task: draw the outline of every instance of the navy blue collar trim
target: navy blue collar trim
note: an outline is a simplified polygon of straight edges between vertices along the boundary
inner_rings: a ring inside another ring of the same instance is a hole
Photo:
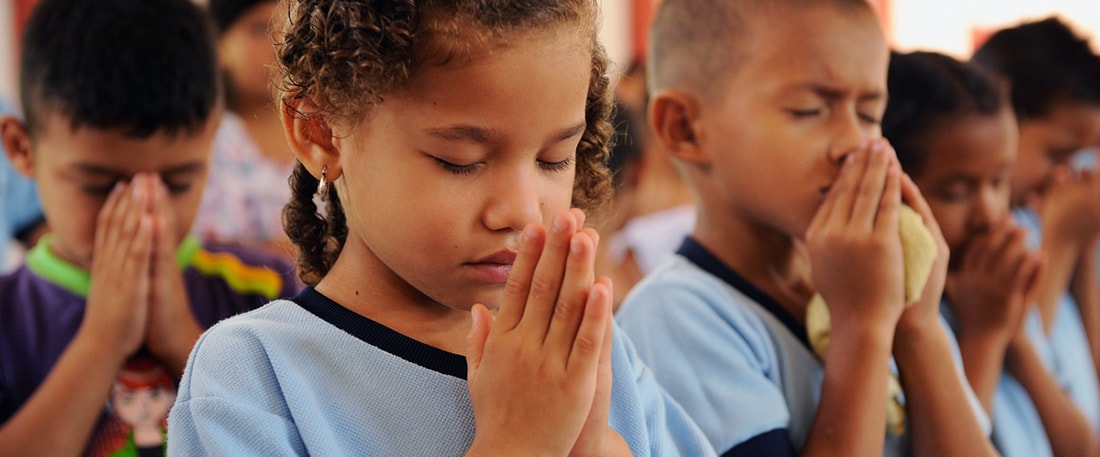
[[[807,332],[803,325],[774,299],[755,286],[728,266],[692,237],[687,236],[676,252],[684,257],[705,271],[719,278],[756,302],[763,308],[778,319],[792,334],[808,348],[810,347]]]
[[[434,371],[461,379],[466,379],[467,366],[465,357],[433,347],[408,337],[368,318],[354,312],[333,301],[311,287],[306,287],[300,294],[290,300],[316,316],[367,343],[412,363]]]

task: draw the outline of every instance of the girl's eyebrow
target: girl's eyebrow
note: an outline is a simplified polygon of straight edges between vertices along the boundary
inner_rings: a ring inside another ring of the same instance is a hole
[[[497,130],[470,125],[459,124],[447,127],[424,129],[428,135],[447,141],[468,141],[478,143],[488,143],[495,139],[503,137],[503,133]]]
[[[465,141],[484,144],[499,141],[507,136],[498,129],[487,128],[463,124],[439,128],[429,128],[424,130],[428,135],[447,141]],[[582,134],[586,130],[587,124],[584,120],[575,125],[561,129],[551,134],[549,138],[554,142],[564,141]]]
[[[562,141],[573,138],[584,133],[587,127],[587,123],[583,121],[578,124],[561,130],[550,137],[555,141]]]

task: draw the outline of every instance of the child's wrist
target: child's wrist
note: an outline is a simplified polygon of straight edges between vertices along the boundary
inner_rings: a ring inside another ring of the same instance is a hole
[[[883,348],[888,352],[893,343],[895,336],[894,324],[886,321],[877,324],[867,321],[846,322],[840,319],[832,321],[829,340],[829,352],[839,352],[838,356],[842,356],[852,350]]]
[[[900,361],[910,356],[936,353],[928,349],[937,345],[949,348],[946,330],[937,320],[918,322],[900,322],[894,342],[894,355]]]

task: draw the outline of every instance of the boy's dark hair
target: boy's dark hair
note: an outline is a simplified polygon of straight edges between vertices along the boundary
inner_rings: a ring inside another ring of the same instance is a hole
[[[927,155],[926,140],[947,123],[969,115],[995,116],[1006,107],[1007,102],[1004,84],[989,72],[976,65],[959,61],[949,56],[932,52],[916,52],[905,54],[892,52],[888,72],[888,88],[889,98],[882,122],[882,134],[895,148],[903,170],[917,177],[923,169]]]
[[[607,74],[608,58],[597,39],[598,7],[596,0],[462,0],[372,1],[290,0],[289,21],[277,53],[284,102],[307,97],[318,105],[319,113],[295,113],[302,116],[322,116],[334,123],[359,120],[388,94],[405,86],[423,67],[473,59],[489,48],[506,43],[509,33],[551,30],[560,26],[572,27],[591,36],[592,64],[585,112],[587,125],[577,148],[573,206],[594,211],[603,205],[611,193],[611,180],[607,166],[608,148],[613,129],[609,120],[612,104]],[[319,182],[299,163],[290,178],[293,196],[283,211],[283,224],[289,238],[298,248],[298,275],[305,284],[313,285],[328,272],[343,246],[348,232],[338,194],[329,183],[327,219],[319,215],[313,196]]]
[[[860,13],[874,13],[867,0],[665,0],[658,6],[649,30],[646,62],[650,92],[669,87],[694,90],[702,97],[713,98],[716,85],[724,81],[751,56],[753,35],[762,27],[767,27],[763,19],[792,13],[802,9],[823,5]]]
[[[1040,21],[1024,23],[1014,27],[1000,30],[993,34],[975,53],[972,60],[1005,76],[1012,86],[1012,102],[1018,119],[1024,120],[1048,115],[1053,106],[1063,103],[1075,103],[1100,106],[1100,58],[1091,49],[1087,40],[1078,36],[1063,22],[1054,16]]]
[[[118,129],[131,136],[143,138],[158,132],[177,133],[195,131],[203,126],[217,107],[219,88],[213,28],[205,12],[189,0],[43,0],[36,6],[29,19],[23,37],[21,53],[20,88],[23,111],[32,136],[43,127],[44,116],[52,111],[69,119],[71,128]]]

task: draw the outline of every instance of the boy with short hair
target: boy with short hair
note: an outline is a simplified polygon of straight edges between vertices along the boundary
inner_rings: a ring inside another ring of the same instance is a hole
[[[0,455],[163,455],[164,421],[188,354],[203,329],[228,316],[255,308],[274,298],[291,295],[299,288],[289,264],[269,255],[227,248],[205,248],[187,234],[201,197],[212,139],[221,111],[212,29],[204,12],[188,0],[45,0],[32,12],[23,41],[20,85],[25,122],[9,116],[0,120],[0,133],[13,168],[36,180],[50,233],[29,252],[25,264],[0,282]]]
[[[899,167],[891,149],[881,138],[879,120],[885,108],[888,50],[873,11],[864,0],[805,1],[745,0],[722,2],[665,0],[657,10],[651,32],[651,120],[658,138],[683,169],[698,197],[698,225],[675,256],[638,285],[626,299],[618,318],[661,383],[703,429],[720,455],[731,456],[770,455],[867,455],[974,456],[995,454],[983,430],[984,415],[960,373],[956,347],[937,315],[949,253],[925,201]],[[898,213],[903,200],[919,212],[936,242],[937,259],[920,301],[905,309]],[[810,349],[805,325],[807,304],[815,292],[823,295],[832,316],[831,342],[823,364]],[[905,435],[885,437],[888,384],[892,361],[897,363],[908,419]]]

